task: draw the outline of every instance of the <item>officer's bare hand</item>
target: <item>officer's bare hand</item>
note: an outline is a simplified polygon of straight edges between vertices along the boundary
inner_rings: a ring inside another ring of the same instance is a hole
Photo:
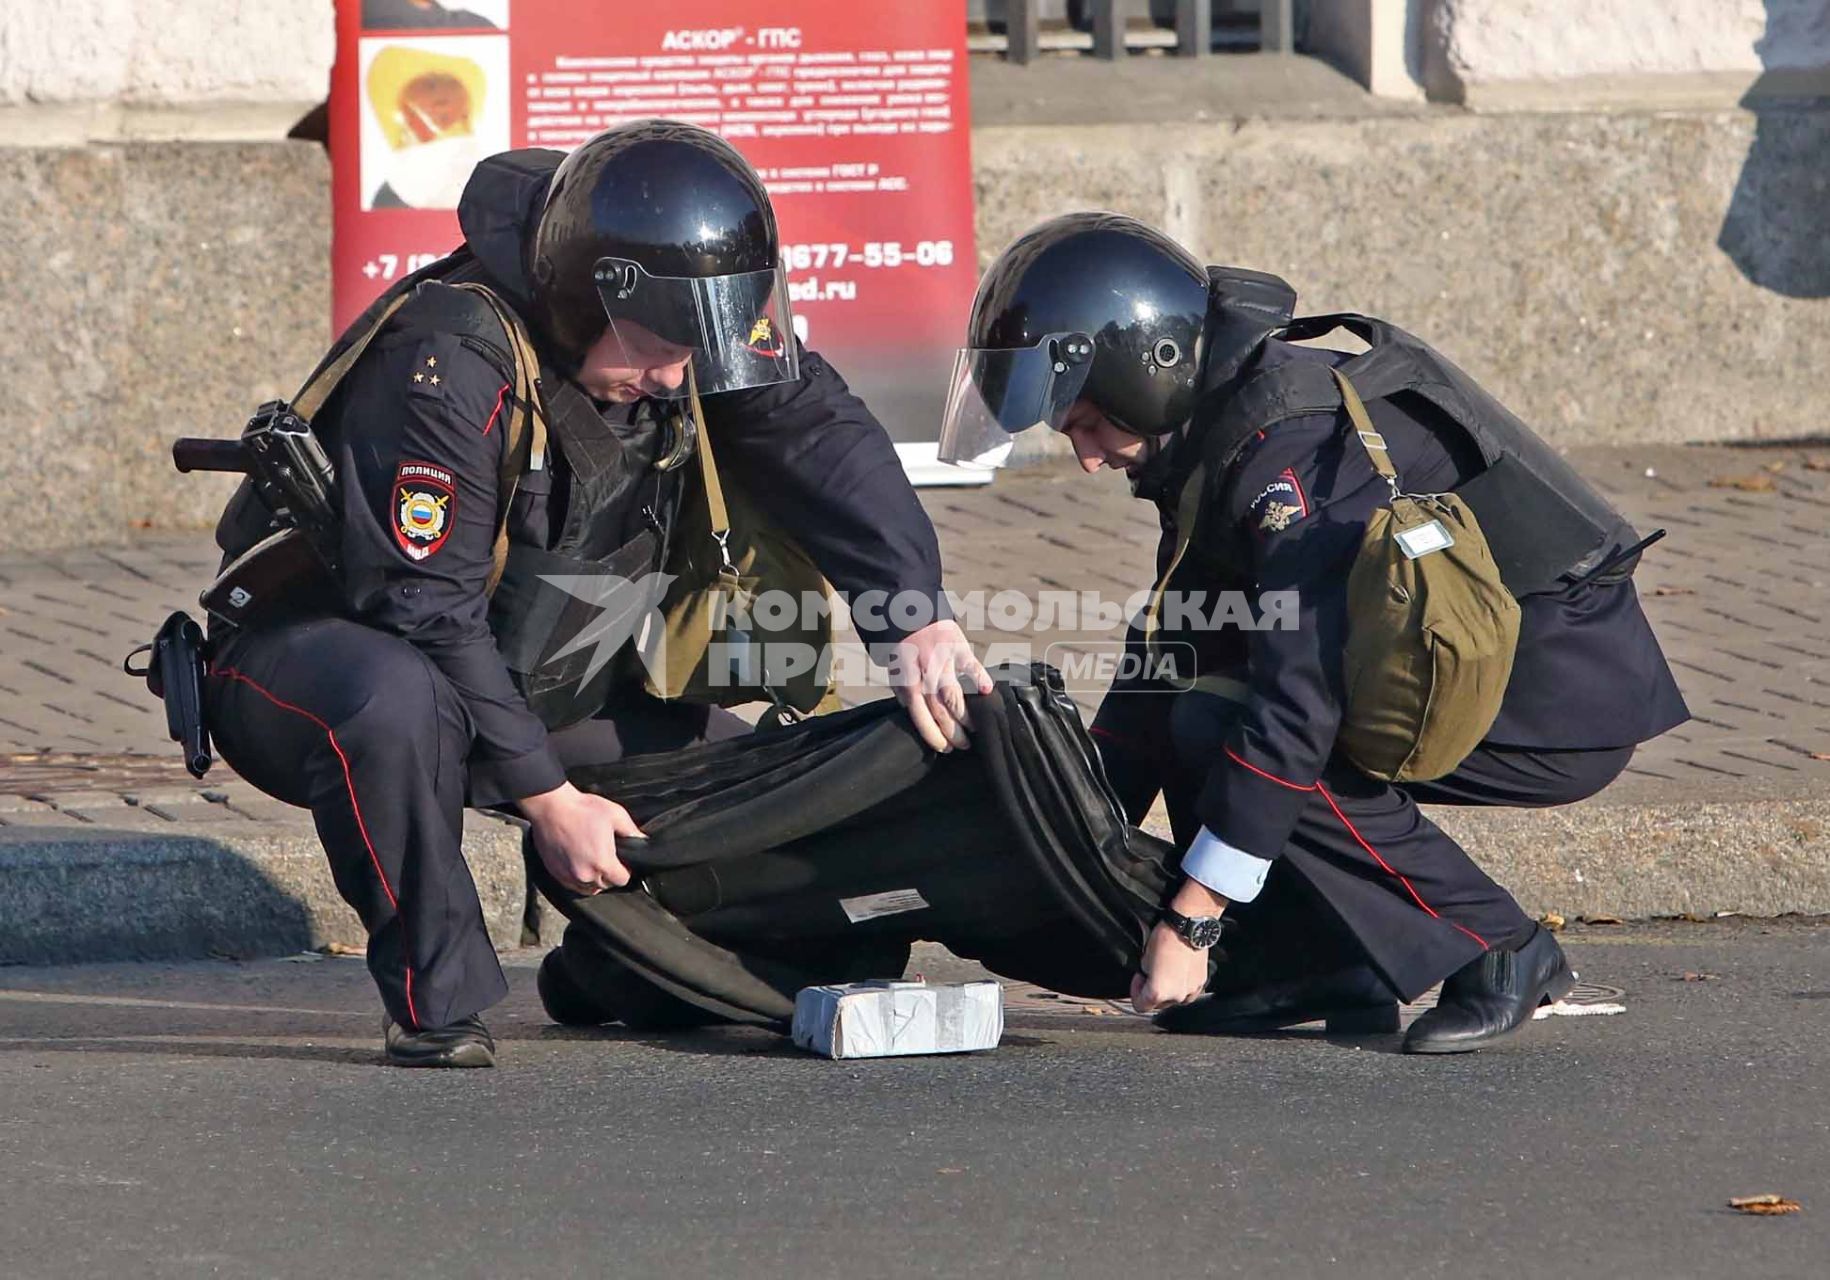
[[[889,668],[897,698],[904,704],[919,735],[930,748],[940,753],[969,745],[965,730],[971,728],[965,705],[966,685],[983,695],[992,692],[993,683],[960,627],[952,621],[942,619],[911,633],[896,649]]]
[[[1132,979],[1131,996],[1133,1006],[1138,1012],[1150,1013],[1191,1001],[1202,993],[1208,980],[1208,953],[1190,946],[1167,924],[1158,924],[1151,932],[1140,967],[1141,972]]]
[[[518,801],[518,806],[530,822],[536,850],[552,875],[562,884],[576,892],[587,895],[628,884],[632,877],[616,853],[616,837],[644,835],[624,807],[600,796],[580,791],[568,783],[554,790]]]

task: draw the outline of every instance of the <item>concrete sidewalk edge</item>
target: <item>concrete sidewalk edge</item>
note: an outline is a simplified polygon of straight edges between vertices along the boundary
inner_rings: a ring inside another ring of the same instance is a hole
[[[1430,808],[1429,816],[1467,848],[1492,878],[1511,889],[1529,912],[1630,919],[1727,913],[1755,916],[1830,913],[1830,795],[1815,787],[1806,792],[1752,799],[1610,803],[1604,798],[1556,810]]]
[[[254,834],[178,828],[157,832],[67,827],[0,830],[0,965],[219,957],[251,958],[363,943],[363,928],[337,894],[315,834],[307,821],[269,824]],[[1648,804],[1592,801],[1556,811],[1433,809],[1429,815],[1469,849],[1484,868],[1532,913],[1629,919],[1727,913],[1755,916],[1830,913],[1830,795],[1740,801]],[[520,945],[526,884],[517,827],[472,813],[465,829],[465,850],[492,935],[500,950]]]
[[[340,897],[314,830],[307,819],[227,832],[204,826],[153,831],[83,827],[7,828],[0,832],[0,965],[221,957],[239,959],[285,955],[339,945],[360,948],[366,935],[355,913]],[[508,822],[473,813],[466,816],[464,848],[490,933],[499,950],[520,946],[526,890],[520,830]]]

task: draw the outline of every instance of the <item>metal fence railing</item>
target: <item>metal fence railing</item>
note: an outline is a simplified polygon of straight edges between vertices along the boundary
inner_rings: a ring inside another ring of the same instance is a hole
[[[1169,51],[1179,56],[1196,57],[1208,55],[1213,46],[1215,27],[1214,0],[1066,0],[1066,14],[1072,26],[1091,29],[1093,55],[1113,61],[1126,55],[1128,20],[1134,11],[1162,22],[1173,30],[1174,42]],[[1042,25],[1046,9],[1058,14],[1064,6],[1057,0],[1003,0],[1001,6],[987,2],[985,8],[995,30],[1001,25],[1006,37],[1006,55],[1012,63],[1026,64],[1043,52]],[[1259,47],[1266,52],[1291,53],[1294,49],[1294,0],[1258,0]],[[995,22],[1001,7],[1002,23]]]

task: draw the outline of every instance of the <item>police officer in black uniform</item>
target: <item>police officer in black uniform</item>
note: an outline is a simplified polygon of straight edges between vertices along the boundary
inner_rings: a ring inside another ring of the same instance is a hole
[[[1271,275],[1202,265],[1167,237],[1127,217],[1088,213],[1053,219],[1017,240],[992,265],[976,297],[943,431],[942,457],[995,466],[1010,452],[1010,434],[1043,423],[1069,436],[1084,470],[1121,469],[1160,510],[1159,590],[1298,594],[1295,627],[1131,631],[1134,654],[1182,657],[1172,679],[1148,663],[1110,689],[1092,729],[1133,822],[1162,791],[1183,853],[1183,879],[1150,939],[1132,997],[1172,1029],[1239,1033],[1325,1018],[1339,1029],[1396,1030],[1397,1006],[1446,978],[1440,1004],[1413,1024],[1404,1045],[1411,1052],[1463,1052],[1505,1037],[1574,982],[1558,943],[1416,807],[1420,804],[1565,805],[1598,792],[1622,772],[1636,746],[1689,718],[1629,578],[1641,544],[1635,532],[1545,444],[1455,367],[1408,334],[1362,316],[1292,322],[1294,291]],[[1474,509],[1522,615],[1516,658],[1498,715],[1479,747],[1446,778],[1391,786],[1357,769],[1339,751],[1348,576],[1371,515],[1392,497],[1350,427],[1334,367],[1360,388],[1407,493],[1459,492]],[[1361,357],[1294,344],[1343,324],[1372,345]],[[1228,933],[1210,996],[1196,1002],[1209,973],[1205,951]]]
[[[217,629],[205,700],[222,756],[256,787],[312,811],[339,888],[369,930],[368,963],[387,1009],[386,1055],[398,1065],[491,1066],[495,1048],[478,1015],[507,992],[460,848],[465,805],[517,808],[531,823],[532,843],[557,880],[583,893],[628,883],[615,839],[640,833],[622,806],[571,787],[566,768],[728,736],[745,729],[729,712],[650,697],[627,654],[595,675],[563,663],[549,669],[556,620],[577,606],[548,579],[608,574],[632,580],[660,570],[685,475],[678,400],[694,377],[719,465],[842,593],[884,591],[903,605],[856,618],[923,736],[937,751],[965,744],[962,678],[984,691],[991,685],[944,606],[937,540],[885,432],[832,368],[793,336],[773,212],[758,177],[729,144],[693,126],[649,121],[609,130],[572,152],[510,151],[480,164],[458,210],[464,245],[401,288],[406,299],[315,417],[314,427],[336,467],[343,523],[340,572],[227,632]],[[524,321],[538,355],[548,436],[545,453],[504,469],[516,382],[509,327],[467,281],[487,284]],[[245,485],[223,517],[217,539],[234,557],[270,532],[271,515]],[[507,566],[497,565],[498,531],[507,528]]]

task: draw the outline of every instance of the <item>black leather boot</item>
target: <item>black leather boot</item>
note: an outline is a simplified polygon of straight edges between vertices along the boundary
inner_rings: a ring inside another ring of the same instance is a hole
[[[1269,981],[1241,990],[1217,993],[1161,1012],[1155,1016],[1156,1025],[1174,1033],[1240,1035],[1273,1031],[1312,1021],[1325,1021],[1328,1032],[1343,1035],[1393,1033],[1399,1028],[1398,1005],[1389,987],[1369,968],[1361,964],[1324,974]]]
[[[1482,1048],[1508,1037],[1530,1020],[1536,1008],[1566,996],[1575,986],[1575,976],[1554,936],[1541,927],[1517,950],[1490,950],[1445,980],[1437,1006],[1421,1015],[1408,1031],[1402,1048],[1409,1053],[1460,1053]]]
[[[386,1058],[390,1064],[404,1067],[485,1068],[495,1066],[493,1039],[480,1019],[474,1015],[443,1027],[409,1032],[390,1019],[386,1022],[384,1032]]]

